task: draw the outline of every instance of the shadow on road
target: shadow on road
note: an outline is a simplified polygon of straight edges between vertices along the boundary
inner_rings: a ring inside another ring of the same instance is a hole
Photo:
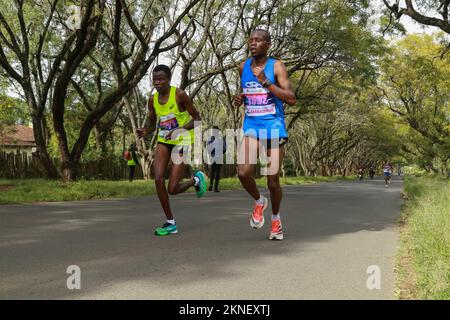
[[[78,292],[72,292],[66,289],[66,268],[70,265],[79,265],[82,271],[82,296],[106,291],[116,284],[157,283],[163,282],[170,288],[217,278],[223,281],[234,281],[236,274],[236,265],[263,264],[274,257],[287,256],[307,249],[308,243],[327,241],[340,234],[354,233],[366,230],[375,232],[395,226],[401,202],[401,180],[395,176],[390,188],[385,188],[381,179],[285,187],[281,214],[286,238],[283,242],[267,241],[270,222],[270,205],[266,213],[267,224],[260,230],[251,230],[248,220],[253,205],[245,191],[226,191],[218,194],[210,193],[204,198],[199,200],[191,193],[172,198],[173,209],[180,229],[180,234],[167,237],[157,237],[152,234],[153,229],[164,222],[162,210],[156,197],[136,199],[0,206],[1,283],[0,288],[0,298],[40,298],[61,299],[77,297]]]

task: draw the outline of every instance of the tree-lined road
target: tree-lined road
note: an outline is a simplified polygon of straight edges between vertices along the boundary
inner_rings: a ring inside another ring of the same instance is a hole
[[[268,241],[269,223],[259,230],[252,230],[249,225],[249,217],[252,204],[244,191],[228,191],[217,194],[211,193],[199,201],[193,193],[174,197],[172,202],[180,233],[166,238],[152,235],[153,229],[163,222],[163,214],[156,196],[138,199],[29,204],[0,206],[0,282],[0,299],[7,299],[219,299],[394,299],[394,258],[398,243],[397,224],[401,203],[401,180],[394,178],[390,188],[384,188],[382,180],[342,182],[285,187],[281,213],[284,225],[285,241],[279,242]],[[66,271],[71,264],[81,268],[81,290],[68,290],[66,284],[69,275]],[[381,273],[381,289],[368,290],[367,285],[367,268],[372,265],[379,266]],[[270,205],[265,216],[269,222]]]

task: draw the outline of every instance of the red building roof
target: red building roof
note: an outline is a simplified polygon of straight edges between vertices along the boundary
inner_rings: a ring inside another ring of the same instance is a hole
[[[1,142],[2,145],[6,147],[35,147],[36,145],[34,137],[33,129],[27,126],[21,125],[15,125],[14,130],[11,132],[6,134],[4,138]]]

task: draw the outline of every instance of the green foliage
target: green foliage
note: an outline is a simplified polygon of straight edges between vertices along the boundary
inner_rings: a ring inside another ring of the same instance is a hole
[[[14,125],[19,124],[28,125],[29,117],[26,110],[26,107],[23,102],[17,99],[12,98],[6,95],[0,94],[0,145],[6,135],[14,132]]]
[[[370,115],[369,121],[372,125],[368,127],[368,133],[376,142],[379,153],[380,158],[389,159],[392,161],[393,158],[399,155],[402,143],[401,137],[398,133],[399,129],[399,126],[396,122],[395,116],[385,108],[374,108],[373,112]]]
[[[382,39],[376,36],[369,28],[367,22],[370,12],[364,1],[347,1],[330,0],[326,1],[313,1],[301,7],[294,2],[287,2],[273,19],[275,34],[279,37],[278,42],[282,39],[283,49],[275,50],[276,54],[283,59],[294,59],[301,55],[303,63],[310,68],[325,63],[322,67],[333,67],[335,72],[341,71],[351,72],[356,75],[374,78],[375,72],[374,57],[381,54],[383,47]],[[274,44],[275,49],[280,45]]]
[[[291,108],[286,108],[287,120],[293,145],[288,145],[289,172],[306,172],[305,168],[296,167],[300,162],[312,172],[338,167],[351,169],[358,163],[374,162],[386,157],[399,162],[414,162],[422,166],[444,167],[445,155],[450,153],[448,116],[449,56],[441,58],[445,38],[441,33],[434,38],[417,36],[408,37],[391,48],[384,57],[386,43],[369,22],[374,13],[366,0],[286,1],[208,1],[195,7],[182,23],[183,27],[193,22],[182,44],[169,53],[170,58],[181,66],[187,78],[183,80],[189,93],[195,95],[194,103],[199,110],[206,127],[218,124],[223,128],[237,128],[241,126],[242,117],[241,110],[231,105],[232,97],[240,86],[236,69],[227,69],[247,56],[246,45],[248,33],[257,26],[269,29],[273,39],[270,53],[285,62],[299,103]],[[92,112],[105,97],[116,90],[119,74],[125,74],[133,66],[131,57],[135,57],[141,44],[123,16],[121,20],[119,44],[113,45],[114,2],[107,2],[101,31],[94,48],[80,63],[71,77],[64,103],[64,128],[69,154],[80,137],[80,132]],[[131,116],[118,102],[95,123],[81,157],[82,161],[104,158],[116,158],[134,139],[130,117],[136,117],[134,124],[142,127],[146,112],[145,93],[152,88],[136,87],[128,98],[132,106]],[[67,17],[67,7],[72,4],[84,6],[83,2],[78,0],[59,1],[42,48],[41,60],[45,79],[56,56],[72,31],[64,27]],[[52,1],[25,1],[23,12],[29,35],[31,56],[35,56],[39,40],[49,16]],[[156,17],[163,12],[145,0],[125,1],[132,19],[140,29],[157,22]],[[60,157],[58,144],[64,144],[64,139],[58,141],[53,129],[52,102],[49,98],[44,110],[45,138],[49,136],[47,150],[52,157]],[[4,0],[1,11],[17,39],[22,38],[15,0]],[[35,62],[30,61],[35,98],[39,101],[40,87]],[[405,97],[421,106],[406,114],[398,92],[406,93]],[[10,47],[0,40],[9,61],[22,73],[21,66]],[[385,111],[388,106],[409,116],[392,116]],[[380,85],[386,92],[387,98],[374,86],[381,71]],[[228,66],[222,74],[204,75],[222,66]],[[435,7],[437,2],[423,0],[420,5]],[[162,24],[152,29],[156,37],[163,28]],[[120,67],[113,66],[114,59],[124,59]],[[5,27],[0,23],[0,31],[10,39]],[[169,0],[165,9],[172,8],[175,2]],[[207,31],[208,19],[212,19],[211,28]],[[197,49],[201,50],[198,56],[193,56]],[[117,46],[119,55],[114,54]],[[94,11],[99,9],[97,2]]]
[[[450,152],[450,115],[449,111],[450,91],[450,57],[441,55],[442,46],[437,39],[440,36],[420,35],[410,35],[397,43],[391,49],[381,65],[382,71],[381,83],[387,105],[398,117],[400,121],[409,126],[411,130],[402,130],[401,133],[409,146],[405,144],[407,149],[418,158],[430,165],[433,160],[438,158],[441,163],[440,167],[445,175]]]
[[[10,97],[6,95],[0,94],[0,124],[3,125],[24,124],[28,123],[30,119],[27,111],[26,106],[23,101]]]

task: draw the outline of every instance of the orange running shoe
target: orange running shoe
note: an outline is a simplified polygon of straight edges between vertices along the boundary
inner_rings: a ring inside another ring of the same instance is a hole
[[[262,195],[261,196],[263,199],[264,203],[262,204],[255,203],[255,205],[250,221],[250,226],[253,228],[257,229],[261,228],[264,224],[265,220],[264,219],[264,211],[267,207],[268,206],[268,202],[267,198]]]
[[[277,220],[272,220],[272,222],[271,231],[269,236],[269,240],[283,240],[283,236],[281,220],[279,219]]]

